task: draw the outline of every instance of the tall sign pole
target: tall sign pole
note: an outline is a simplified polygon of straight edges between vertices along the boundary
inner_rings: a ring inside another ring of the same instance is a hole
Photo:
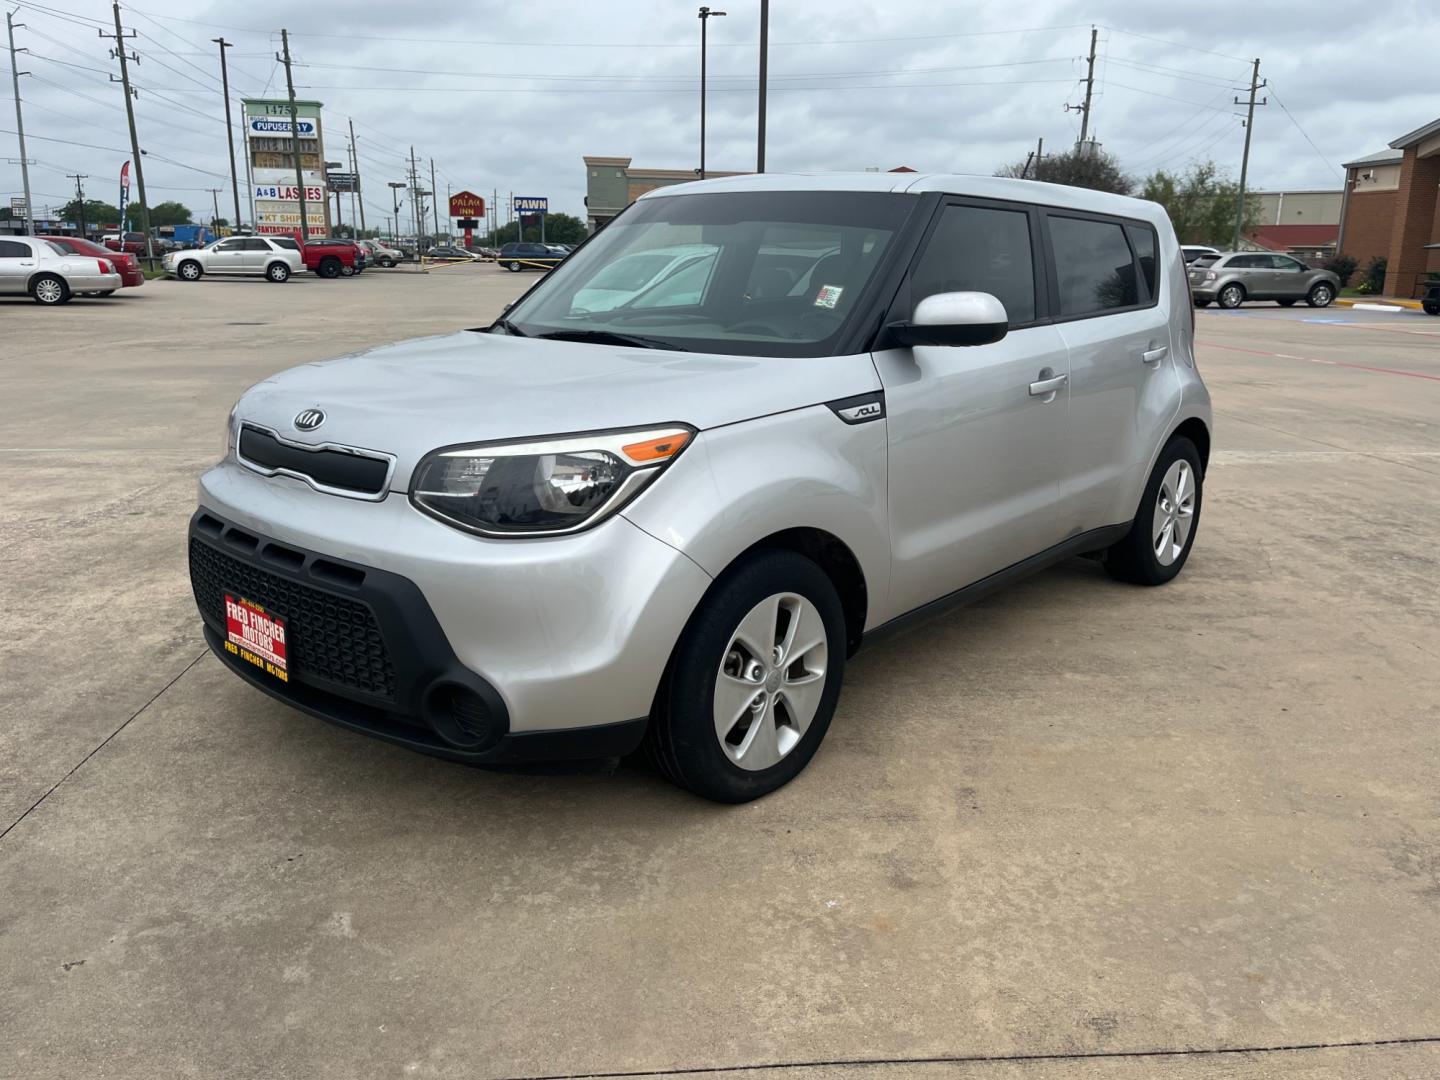
[[[360,178],[360,171],[358,165],[358,154],[356,149],[353,119],[349,120],[351,170],[355,177],[354,188],[358,205],[359,221],[362,237],[366,230],[364,211],[363,188]]]
[[[1239,189],[1236,219],[1232,243],[1232,250],[1239,250],[1243,225],[1245,206],[1246,184],[1255,110],[1257,104],[1256,95],[1259,89],[1268,83],[1259,79],[1260,58],[1256,58],[1253,62],[1251,83],[1249,88],[1247,117],[1245,123],[1245,135],[1239,183]],[[1268,98],[1261,100],[1258,104],[1268,104]],[[1236,98],[1233,103],[1241,104],[1240,99]]]
[[[309,240],[309,229],[305,195],[306,193],[302,170],[298,123],[290,54],[288,44],[288,30],[282,29],[282,44],[283,56],[276,57],[285,65],[291,128],[293,158],[295,171],[302,237],[302,243]]]
[[[133,30],[127,35],[122,27],[119,2],[114,2],[113,7],[115,34],[111,35],[97,31],[101,38],[113,37],[116,45],[111,54],[119,60],[121,72],[120,81],[123,89],[136,178],[136,183],[141,209],[141,222],[146,244],[146,259],[151,269],[154,269],[153,239],[150,228],[150,218],[143,174],[142,156],[139,148],[133,108],[133,99],[137,94],[129,84],[127,63],[130,57],[125,47],[125,38],[136,36]],[[138,54],[132,57],[138,62]]]
[[[21,103],[18,79],[21,74],[30,74],[26,72],[19,72],[16,60],[17,52],[14,42],[13,30],[15,26],[11,12],[6,17],[15,108],[23,189],[25,201],[25,217],[27,234],[34,235],[34,219],[28,170]]]

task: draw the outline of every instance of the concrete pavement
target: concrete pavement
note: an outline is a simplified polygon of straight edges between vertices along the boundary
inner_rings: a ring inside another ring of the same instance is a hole
[[[530,280],[478,266],[425,277],[371,274],[342,281],[153,283],[131,295],[56,310],[0,300],[8,331],[0,409],[0,471],[10,496],[0,522],[0,589],[8,632],[0,673],[0,1077],[515,1077],[642,1074],[784,1078],[1391,1077],[1440,1071],[1440,805],[1437,800],[1440,632],[1440,324],[1423,316],[1260,308],[1197,313],[1201,363],[1217,404],[1216,443],[1197,548],[1182,578],[1160,591],[1121,587],[1079,560],[856,657],[827,743],[797,783],[748,807],[721,808],[684,796],[641,768],[490,773],[423,758],[304,718],[243,685],[204,652],[188,588],[183,545],[195,474],[218,454],[226,409],[245,386],[280,368],[381,342],[483,323]]]

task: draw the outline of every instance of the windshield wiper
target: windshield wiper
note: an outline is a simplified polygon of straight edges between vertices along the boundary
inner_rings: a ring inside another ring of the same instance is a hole
[[[510,336],[524,337],[528,336],[521,329],[512,322],[504,317],[492,324],[491,333],[497,328],[505,330]]]
[[[665,340],[601,329],[573,330],[562,330],[540,334],[535,336],[545,339],[631,346],[650,349],[663,349],[673,351],[689,351],[688,349]]]

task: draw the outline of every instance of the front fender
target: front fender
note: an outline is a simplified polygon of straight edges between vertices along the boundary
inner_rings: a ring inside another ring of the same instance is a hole
[[[685,554],[713,577],[724,571],[739,555],[771,535],[797,528],[819,529],[834,536],[850,548],[864,576],[868,598],[867,628],[888,618],[890,548],[887,514],[887,433],[884,419],[853,425],[841,421],[827,406],[816,405],[704,431],[659,480],[622,512],[631,522]]]

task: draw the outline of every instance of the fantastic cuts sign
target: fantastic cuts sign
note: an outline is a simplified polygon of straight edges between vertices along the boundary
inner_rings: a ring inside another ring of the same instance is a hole
[[[298,201],[300,189],[294,185],[274,184],[256,184],[253,188],[253,198],[263,200]],[[308,202],[324,202],[326,198],[325,189],[320,186],[306,185],[304,199]]]
[[[248,116],[248,130],[251,136],[287,138],[292,137],[292,119],[287,116],[267,116]],[[313,117],[298,116],[294,118],[295,129],[301,138],[318,138],[318,120]]]

